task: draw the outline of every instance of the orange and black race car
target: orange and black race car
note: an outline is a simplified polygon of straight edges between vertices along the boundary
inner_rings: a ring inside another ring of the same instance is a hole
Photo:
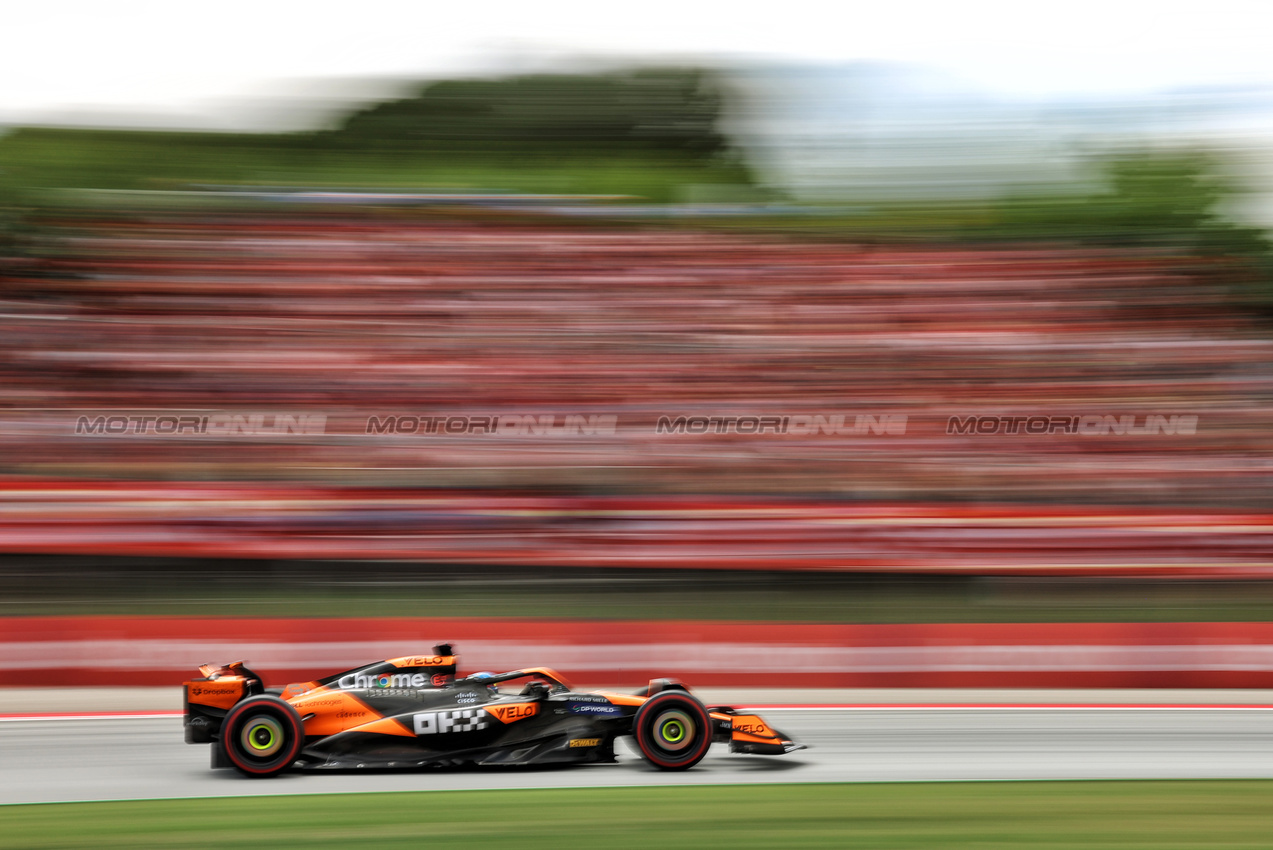
[[[289,769],[416,768],[456,765],[507,765],[614,762],[616,737],[632,735],[638,752],[655,768],[683,771],[701,761],[714,741],[728,742],[732,752],[778,755],[805,748],[757,717],[726,707],[707,707],[675,679],[655,679],[637,695],[604,691],[578,692],[559,674],[548,668],[531,668],[498,674],[480,673],[458,679],[451,646],[435,646],[433,655],[395,658],[331,675],[315,681],[270,688],[240,661],[221,667],[201,666],[202,676],[185,682],[185,740],[192,744],[212,744],[212,767],[232,767],[250,777],[270,777]],[[519,690],[501,684],[523,682]]]

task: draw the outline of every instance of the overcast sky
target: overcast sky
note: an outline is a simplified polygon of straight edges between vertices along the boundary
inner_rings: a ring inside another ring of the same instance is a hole
[[[250,123],[264,112],[232,105],[251,95],[322,91],[323,85],[302,86],[304,80],[356,77],[416,78],[543,66],[558,57],[593,57],[608,61],[684,59],[734,63],[743,60],[832,63],[877,60],[925,64],[1004,97],[1116,96],[1193,86],[1273,86],[1273,0],[1154,1],[1074,0],[1064,3],[982,0],[859,2],[848,0],[748,2],[546,0],[364,0],[358,3],[315,0],[220,0],[214,3],[129,0],[17,0],[0,14],[0,122],[33,121],[60,115],[120,113],[212,126]]]

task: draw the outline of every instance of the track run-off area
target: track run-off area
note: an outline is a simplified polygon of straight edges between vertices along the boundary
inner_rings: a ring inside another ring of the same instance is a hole
[[[1017,780],[1273,778],[1273,701],[1250,702],[1251,694],[1244,700],[1222,703],[1202,699],[1169,703],[1099,702],[962,702],[819,704],[736,703],[759,709],[770,722],[811,748],[780,757],[734,755],[718,744],[701,764],[686,772],[652,770],[621,738],[618,764],[539,768],[396,771],[298,772],[267,780],[248,780],[229,770],[210,770],[209,747],[184,744],[179,713],[168,711],[123,711],[95,714],[16,712],[0,715],[0,804],[394,791],[794,783]]]

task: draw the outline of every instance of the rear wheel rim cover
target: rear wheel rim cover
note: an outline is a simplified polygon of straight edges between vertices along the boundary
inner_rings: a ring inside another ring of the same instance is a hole
[[[285,735],[283,725],[277,718],[269,715],[254,715],[245,722],[239,740],[243,753],[251,758],[265,760],[278,755],[285,745]]]
[[[661,749],[673,753],[677,753],[689,747],[693,742],[696,725],[693,719],[685,712],[678,709],[671,709],[658,715],[654,724],[654,737],[656,745]]]

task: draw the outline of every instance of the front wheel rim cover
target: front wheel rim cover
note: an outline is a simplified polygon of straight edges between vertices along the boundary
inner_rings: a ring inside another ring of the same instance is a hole
[[[277,755],[284,748],[285,736],[282,723],[276,717],[265,715],[255,715],[247,720],[239,737],[242,753],[256,759],[269,759]]]
[[[693,743],[696,726],[694,720],[684,711],[674,709],[663,712],[657,717],[653,726],[655,743],[660,749],[670,752],[677,753],[689,747]]]

